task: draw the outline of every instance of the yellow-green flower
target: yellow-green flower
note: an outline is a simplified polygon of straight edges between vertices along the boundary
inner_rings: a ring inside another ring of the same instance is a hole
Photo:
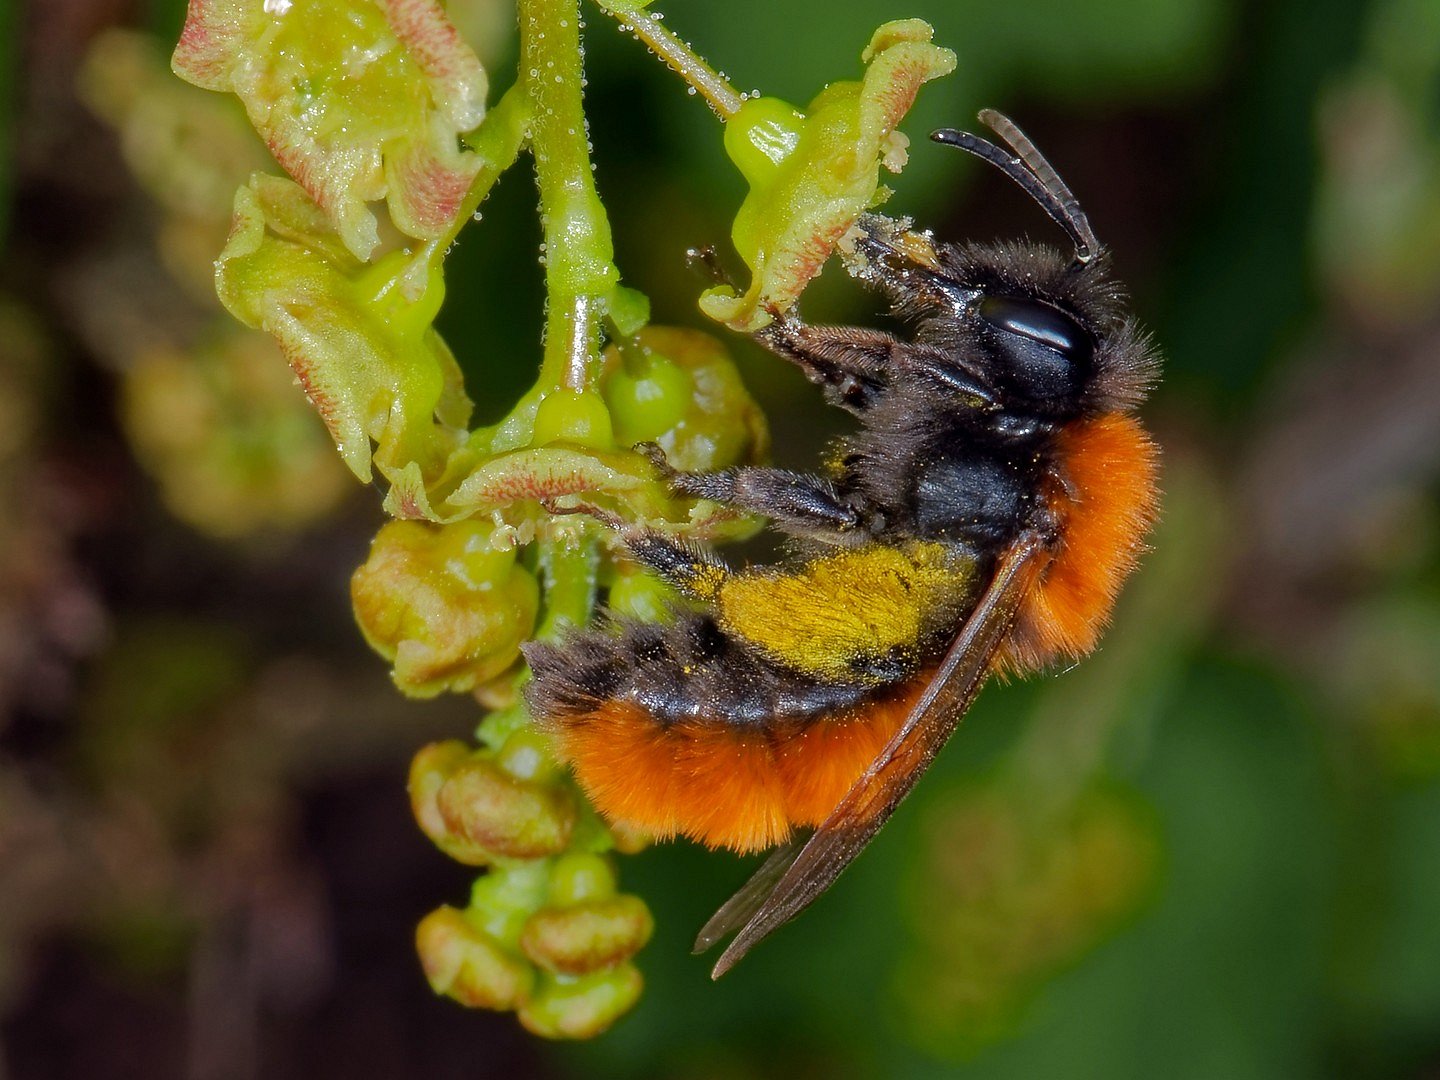
[[[368,259],[379,244],[378,224],[367,203],[385,198],[395,225],[407,235],[430,240],[447,234],[484,159],[460,148],[459,135],[477,128],[484,116],[488,83],[483,67],[447,17],[439,0],[271,0],[191,0],[187,20],[172,62],[177,74],[206,89],[236,93],[273,155],[329,217],[347,249],[357,258]]]
[[[880,26],[861,56],[867,66],[863,81],[836,82],[823,89],[804,113],[776,98],[755,98],[746,102],[726,123],[725,150],[748,181],[751,190],[734,221],[731,238],[753,275],[743,296],[724,286],[709,290],[700,301],[705,314],[740,331],[754,331],[770,323],[774,312],[788,310],[860,215],[885,197],[879,183],[879,166],[897,173],[905,164],[907,139],[895,130],[923,83],[954,71],[955,53],[931,44],[932,28],[921,20],[904,20]]]
[[[236,193],[232,232],[216,264],[217,291],[228,309],[245,324],[266,330],[276,338],[311,402],[326,423],[347,465],[362,481],[371,479],[371,440],[376,464],[387,477],[413,465],[427,478],[439,474],[449,456],[463,441],[471,408],[457,363],[431,324],[443,299],[444,287],[439,270],[420,265],[401,251],[392,253],[370,266],[349,253],[318,207],[295,183],[258,173]]]
[[[492,543],[493,526],[487,521],[468,521],[442,526],[397,520],[386,525],[375,538],[368,561],[357,570],[352,581],[352,597],[358,623],[373,648],[392,663],[392,676],[399,688],[410,696],[429,697],[446,690],[467,691],[503,673],[519,658],[519,644],[532,635],[538,604],[538,586],[533,576],[517,562],[515,550],[497,550]]]

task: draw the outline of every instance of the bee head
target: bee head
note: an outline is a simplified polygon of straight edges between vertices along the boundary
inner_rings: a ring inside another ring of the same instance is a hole
[[[994,110],[983,110],[979,118],[997,133],[1008,150],[968,132],[946,129],[933,133],[933,140],[962,149],[992,164],[1025,191],[1070,237],[1071,254],[1032,243],[936,245],[927,234],[913,232],[909,222],[868,214],[859,220],[846,266],[853,275],[888,294],[898,317],[916,327],[915,348],[907,354],[908,366],[936,389],[956,395],[958,407],[973,409],[979,404],[993,410],[999,428],[1023,418],[1043,426],[1082,414],[1133,407],[1145,394],[1157,364],[1153,348],[1126,313],[1126,295],[1110,273],[1107,258],[1077,200],[1053,168],[1014,123]]]

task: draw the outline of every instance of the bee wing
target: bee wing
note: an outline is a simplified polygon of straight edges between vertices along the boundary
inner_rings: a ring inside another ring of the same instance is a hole
[[[953,641],[929,686],[897,733],[814,834],[801,845],[796,842],[778,849],[743,888],[707,923],[695,945],[700,952],[749,916],[715,965],[711,978],[721,977],[758,942],[799,913],[825,891],[877,833],[925,771],[975,699],[997,651],[1012,626],[1021,602],[1048,558],[1041,536],[1027,531],[1001,557],[993,577]]]
[[[798,856],[811,835],[811,830],[800,831],[788,841],[774,849],[759,868],[746,882],[704,925],[697,936],[692,952],[696,954],[706,951],[717,942],[749,921],[771,895],[776,885]]]

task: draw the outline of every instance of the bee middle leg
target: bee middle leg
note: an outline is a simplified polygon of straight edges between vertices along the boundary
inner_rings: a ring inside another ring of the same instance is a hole
[[[694,473],[677,471],[668,464],[660,447],[653,443],[635,447],[650,459],[674,492],[712,501],[769,518],[776,527],[793,535],[808,536],[854,533],[865,521],[862,511],[842,498],[831,482],[823,478],[775,468],[749,466]]]

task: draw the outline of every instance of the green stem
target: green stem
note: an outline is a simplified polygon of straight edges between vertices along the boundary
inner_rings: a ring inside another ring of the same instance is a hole
[[[479,127],[465,136],[465,144],[482,159],[483,164],[464,201],[449,240],[453,240],[460,230],[478,209],[502,173],[514,163],[529,136],[531,116],[530,100],[523,87],[515,85],[505,92],[495,106],[489,110]]]
[[[480,126],[465,137],[466,144],[482,159],[482,164],[450,228],[441,236],[426,242],[417,252],[410,269],[412,291],[418,293],[423,287],[425,275],[439,268],[449,248],[489,194],[501,175],[515,162],[528,136],[531,103],[519,86],[511,88],[487,114]]]
[[[538,640],[556,641],[566,628],[586,625],[590,620],[596,599],[599,563],[599,548],[593,529],[587,526],[573,527],[556,528],[551,537],[541,542],[539,550],[539,567],[544,585],[546,605],[545,616],[535,635]]]
[[[544,227],[548,305],[546,337],[540,384],[585,390],[592,376],[600,340],[599,324],[603,299],[618,280],[609,223],[595,187],[581,92],[583,69],[579,32],[579,0],[518,0],[518,12],[522,46],[519,75],[531,105],[531,137]]]
[[[662,25],[658,15],[652,15],[637,3],[620,0],[595,0],[602,9],[620,21],[621,29],[631,31],[674,71],[682,76],[691,87],[702,96],[722,120],[732,117],[744,103],[745,97],[686,44]]]

